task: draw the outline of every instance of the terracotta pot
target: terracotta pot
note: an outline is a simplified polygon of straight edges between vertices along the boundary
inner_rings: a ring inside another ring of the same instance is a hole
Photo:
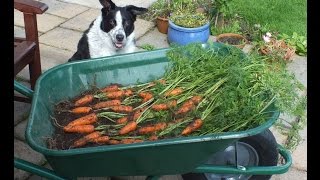
[[[235,45],[229,44],[229,45],[240,48],[241,50],[248,42],[248,40],[243,36],[239,34],[231,33],[223,33],[225,34],[221,34],[217,36],[217,39],[216,37],[217,42],[224,43],[226,44],[227,43],[222,40],[225,38],[230,38],[239,39],[240,41],[242,40],[246,41],[242,44]]]
[[[160,32],[164,34],[167,34],[168,30],[169,22],[168,24],[168,19],[166,18],[161,17],[157,17],[157,20],[156,21],[157,27],[159,31]]]

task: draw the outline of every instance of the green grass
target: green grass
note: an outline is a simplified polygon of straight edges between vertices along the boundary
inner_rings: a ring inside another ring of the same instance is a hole
[[[259,24],[263,26],[267,25],[270,29],[270,31],[276,31],[280,33],[293,34],[291,33],[296,32],[300,35],[307,35],[307,29],[306,27],[307,23],[307,0],[233,0],[230,5],[233,12],[237,13],[244,18],[251,24]]]

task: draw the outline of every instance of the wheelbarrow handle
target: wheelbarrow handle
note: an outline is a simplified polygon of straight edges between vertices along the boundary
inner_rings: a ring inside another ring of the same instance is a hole
[[[288,170],[292,163],[292,158],[290,154],[285,148],[278,144],[278,149],[280,154],[285,160],[285,164],[277,166],[257,166],[247,167],[239,166],[242,168],[238,168],[234,166],[217,166],[206,164],[202,165],[198,167],[194,170],[191,172],[196,173],[204,173],[225,174],[238,174],[259,175],[265,175],[282,174],[288,171]]]
[[[14,90],[15,90],[20,93],[26,96],[31,99],[32,99],[33,94],[33,90],[32,90],[25,86],[20,83],[18,83],[18,82],[14,80]]]
[[[15,167],[22,170],[29,172],[33,174],[40,175],[38,176],[44,177],[48,179],[55,180],[65,180],[68,178],[64,178],[58,175],[53,171],[49,169],[43,167],[29,162],[15,157],[14,160],[14,167]]]

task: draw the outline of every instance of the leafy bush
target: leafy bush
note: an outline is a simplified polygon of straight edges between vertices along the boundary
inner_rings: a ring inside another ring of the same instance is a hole
[[[279,37],[285,41],[285,42],[291,46],[295,47],[296,51],[296,54],[304,56],[307,55],[307,40],[305,36],[301,36],[299,35],[295,32],[293,32],[292,36],[290,36],[286,34],[280,34]]]

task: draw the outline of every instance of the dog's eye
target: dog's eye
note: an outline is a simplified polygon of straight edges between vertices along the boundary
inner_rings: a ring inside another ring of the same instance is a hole
[[[129,26],[129,22],[127,21],[125,21],[124,24],[124,26]]]
[[[115,25],[115,21],[114,20],[110,20],[110,24],[114,26]]]

